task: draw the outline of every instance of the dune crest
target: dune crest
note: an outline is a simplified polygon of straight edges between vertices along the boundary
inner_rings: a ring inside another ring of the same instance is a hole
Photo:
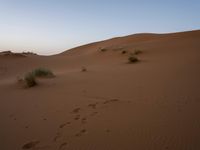
[[[45,57],[29,54],[21,54],[9,52],[4,52],[0,53],[0,125],[1,132],[0,137],[0,149],[4,150],[27,149],[42,149],[55,150],[60,149],[107,150],[130,150],[134,149],[143,150],[159,150],[163,149],[176,150],[196,150],[200,149],[200,120],[199,116],[200,112],[200,96],[199,92],[200,86],[200,58],[200,30],[187,32],[164,34],[150,34],[146,33],[114,38],[112,39],[89,44],[74,48],[57,55]],[[40,80],[39,85],[33,88],[24,89],[19,87],[17,83],[17,78],[36,68],[50,68],[57,78]],[[15,59],[15,57],[24,57],[27,59]]]

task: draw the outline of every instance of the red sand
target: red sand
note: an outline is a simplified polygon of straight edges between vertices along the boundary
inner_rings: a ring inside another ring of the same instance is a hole
[[[15,56],[14,54],[10,56],[0,55],[0,150],[7,150],[33,149],[38,150],[62,150],[66,149],[73,150],[134,150],[161,150],[165,149],[176,150],[200,150],[200,92],[200,31],[187,32],[170,34],[140,34],[128,36],[90,44],[76,48],[54,56],[45,57],[34,55],[27,55],[24,57]],[[51,79],[39,79],[39,83],[36,87],[25,89],[17,83],[17,78],[27,72],[38,67],[45,67],[50,69],[55,73],[56,77]],[[143,52],[137,55],[140,61],[132,64],[128,63],[128,58],[131,52],[133,53],[137,48]],[[87,68],[86,72],[81,71],[82,67]],[[122,51],[127,51],[123,55]]]

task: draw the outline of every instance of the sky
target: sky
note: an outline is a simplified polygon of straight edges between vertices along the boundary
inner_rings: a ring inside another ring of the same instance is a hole
[[[57,54],[71,48],[85,44],[106,39],[138,33],[163,33],[176,32],[200,29],[200,0],[0,0],[0,51],[11,50],[14,52],[19,52],[28,51],[37,53],[43,55]]]

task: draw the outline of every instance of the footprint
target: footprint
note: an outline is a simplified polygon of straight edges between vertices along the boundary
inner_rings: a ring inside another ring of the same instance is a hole
[[[9,117],[9,118],[13,118],[14,116],[14,114],[10,114]]]
[[[67,146],[67,142],[62,143],[59,147],[59,150],[60,150]]]
[[[66,124],[71,124],[71,122],[67,122]]]
[[[39,141],[32,141],[30,142],[29,142],[24,145],[23,145],[22,149],[31,149],[36,147],[36,145],[37,145],[41,142]]]
[[[88,107],[90,107],[94,109],[96,109],[96,107],[98,103],[97,101],[97,103],[89,104]]]
[[[105,104],[106,104],[119,101],[118,99],[109,99],[111,100],[107,100],[102,103]]]
[[[25,129],[28,129],[29,128],[28,124],[26,127],[25,125]]]
[[[85,124],[87,120],[87,118],[82,118],[81,121],[81,123]]]
[[[72,112],[72,113],[76,113],[80,112],[81,108],[75,108]]]
[[[74,120],[79,120],[80,119],[80,115],[76,115],[78,116],[75,116]]]
[[[62,124],[58,127],[60,128],[64,128],[66,125],[66,123]]]
[[[108,133],[110,133],[110,130],[108,129],[105,131]]]
[[[78,133],[74,136],[78,137],[81,136],[81,133]]]
[[[89,115],[91,116],[96,116],[94,115],[98,114],[98,112],[94,112]]]
[[[78,137],[87,132],[87,130],[86,129],[82,129],[80,132],[75,135],[76,136]]]
[[[61,137],[61,133],[58,132],[54,138],[53,141],[56,142],[57,142],[57,140]]]
[[[84,133],[86,132],[86,129],[83,129],[79,132]]]

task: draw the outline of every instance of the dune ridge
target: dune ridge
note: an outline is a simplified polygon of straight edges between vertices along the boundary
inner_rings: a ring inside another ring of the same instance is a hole
[[[8,57],[1,53],[0,60],[0,149],[5,150],[36,149],[61,150],[68,149],[73,150],[77,149],[88,150],[130,150],[134,149],[143,150],[200,150],[200,145],[199,141],[200,137],[200,96],[199,92],[200,88],[200,58],[200,30],[186,32],[163,34],[154,34],[144,33],[115,38],[85,45],[68,50],[56,55],[51,56],[27,55],[22,58],[15,58],[15,54],[8,52],[13,57]],[[22,88],[17,82],[17,78],[34,69],[39,67],[43,67],[51,69],[56,77],[51,79],[38,79],[38,86],[27,89]],[[129,57],[133,55],[140,60],[136,63],[129,63]],[[142,52],[136,54],[138,50]]]

